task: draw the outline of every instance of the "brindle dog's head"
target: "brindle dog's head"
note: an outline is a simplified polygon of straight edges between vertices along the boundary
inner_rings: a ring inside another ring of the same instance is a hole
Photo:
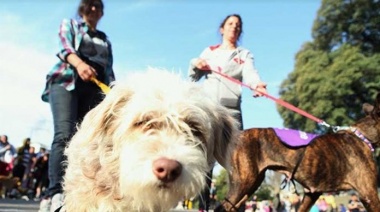
[[[359,129],[361,133],[365,134],[364,135],[373,145],[378,146],[380,145],[380,93],[376,96],[375,104],[373,105],[366,103],[364,103],[362,107],[364,112],[365,112],[366,116],[355,123],[353,126]]]

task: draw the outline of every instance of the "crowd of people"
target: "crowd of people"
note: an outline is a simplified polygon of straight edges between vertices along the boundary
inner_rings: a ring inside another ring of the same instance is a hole
[[[295,193],[285,193],[284,194],[276,193],[272,199],[266,200],[259,200],[256,195],[254,195],[246,201],[239,211],[240,212],[298,212],[301,204],[302,196]],[[357,194],[353,193],[348,196],[347,193],[343,193],[343,198],[339,201],[336,200],[337,195],[331,193],[327,193],[319,197],[319,198],[309,211],[312,212],[366,212],[365,208],[358,198]],[[197,204],[196,199],[189,199],[183,201],[177,205],[176,210],[193,210]],[[220,204],[219,198],[216,196],[215,189],[214,180],[210,189],[210,197],[212,204],[210,205],[210,209],[214,209],[218,205]]]
[[[49,153],[46,148],[40,147],[37,153],[36,147],[31,144],[31,139],[29,138],[24,139],[22,146],[15,148],[8,140],[8,135],[0,135],[0,174],[1,178],[0,183],[0,195],[4,198],[22,198],[28,200],[32,199],[39,200],[48,186],[49,182],[48,175],[48,167]],[[7,182],[13,182],[11,183],[5,183]]]
[[[245,212],[297,212],[300,206],[302,199],[302,195],[294,194],[281,195],[280,196],[278,192],[272,200],[268,200],[258,201],[256,196],[253,196],[252,199],[247,201],[245,205]],[[327,193],[320,196],[316,202],[309,211],[312,212],[364,212],[366,211],[363,205],[358,198],[357,194],[353,193],[350,196],[347,202],[342,202],[342,201],[338,204],[336,200],[336,195],[331,193]],[[346,197],[341,199],[348,199]]]

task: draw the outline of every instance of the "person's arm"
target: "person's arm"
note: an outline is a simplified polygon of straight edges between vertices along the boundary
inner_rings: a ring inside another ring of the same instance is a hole
[[[244,65],[243,63],[242,77],[244,82],[254,89],[253,92],[253,96],[258,97],[256,96],[261,96],[263,95],[259,93],[267,93],[266,87],[266,83],[262,82],[260,78],[259,74],[254,64],[254,58],[252,53],[248,52],[245,58]]]
[[[59,59],[63,62],[71,64],[72,66],[76,68],[83,63],[83,62],[76,53],[75,47],[74,45],[75,33],[78,33],[79,29],[78,29],[73,25],[71,20],[67,19],[64,19],[61,24],[60,27],[58,35],[59,39],[60,51],[57,55]]]
[[[191,59],[188,71],[188,75],[191,79],[193,81],[199,81],[202,77],[208,73],[207,70],[209,70],[209,67],[206,60],[203,58],[207,58],[210,53],[209,47],[203,50],[199,57]]]
[[[58,34],[59,40],[59,46],[60,50],[58,54],[57,55],[59,59],[63,62],[68,63],[68,56],[71,54],[75,54],[76,52],[74,44],[75,35],[74,35],[77,30],[79,29],[75,29],[73,28],[77,26],[73,26],[72,21],[69,19],[65,19],[61,22]],[[72,64],[74,67],[80,62],[78,56],[77,61],[72,61],[73,63],[76,62],[78,63]]]
[[[0,148],[0,154],[3,154],[4,153],[12,147],[8,144],[5,146]]]
[[[96,70],[87,64],[78,56],[74,45],[75,33],[79,33],[79,29],[74,25],[70,19],[64,19],[61,24],[58,35],[59,39],[60,51],[57,55],[59,59],[63,62],[68,63],[74,67],[78,74],[84,81],[88,81],[96,75]]]
[[[17,152],[16,148],[12,145],[11,144],[10,149],[11,153],[13,157],[16,157],[17,156]]]
[[[31,158],[31,164],[30,169],[34,171],[38,160],[36,156],[37,155],[33,155]]]
[[[95,77],[97,74],[95,69],[86,63],[75,53],[70,53],[67,57],[67,62],[73,66],[82,80],[87,81],[91,80],[91,78]]]

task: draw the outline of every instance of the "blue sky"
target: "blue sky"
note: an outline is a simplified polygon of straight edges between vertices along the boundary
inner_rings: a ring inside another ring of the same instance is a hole
[[[128,72],[145,70],[148,66],[163,68],[180,72],[185,76],[190,59],[198,56],[205,47],[219,43],[221,38],[218,32],[219,25],[225,16],[234,13],[240,14],[243,19],[243,34],[240,45],[251,50],[255,57],[255,64],[263,81],[267,82],[269,94],[278,98],[279,85],[294,68],[295,55],[304,43],[311,40],[312,25],[321,3],[316,0],[247,0],[233,1],[221,0],[217,1],[183,0],[105,0],[105,15],[97,27],[108,35],[113,45],[114,69],[117,78],[122,79]],[[0,55],[0,134],[7,134],[14,145],[19,146],[24,138],[31,137],[33,142],[38,142],[50,146],[52,138],[52,125],[49,105],[40,101],[40,95],[44,87],[44,77],[57,60],[55,54],[58,49],[57,30],[62,19],[74,17],[79,0],[59,0],[55,1],[39,0],[32,1],[24,0],[3,0],[0,5]],[[245,128],[258,127],[282,127],[282,121],[272,100],[265,98],[252,98],[250,90],[244,89],[243,96],[243,118]]]

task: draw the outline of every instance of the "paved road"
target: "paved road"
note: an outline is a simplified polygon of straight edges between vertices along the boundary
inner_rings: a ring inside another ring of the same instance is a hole
[[[0,199],[0,211],[3,212],[38,212],[39,202],[31,201],[20,200],[4,199]]]
[[[0,199],[0,212],[38,212],[39,202],[31,201],[20,200],[4,199]],[[171,210],[171,212],[184,212],[186,211],[182,210]],[[187,212],[195,212],[198,210],[188,210]]]

